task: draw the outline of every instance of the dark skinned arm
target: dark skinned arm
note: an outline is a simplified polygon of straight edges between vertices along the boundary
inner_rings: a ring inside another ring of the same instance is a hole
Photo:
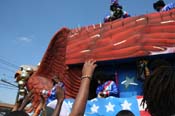
[[[57,103],[55,109],[52,115],[53,116],[59,116],[61,109],[62,104],[64,99],[64,92],[63,88],[62,88],[59,86],[58,85],[56,89],[56,93]]]
[[[90,60],[86,61],[83,67],[82,72],[81,84],[80,85],[79,91],[76,98],[74,103],[73,106],[72,110],[69,116],[83,116],[85,111],[87,101],[89,93],[89,89],[90,83],[92,76],[92,75],[94,71],[96,66],[95,61],[96,60]]]
[[[29,102],[31,101],[32,97],[32,95],[33,91],[30,91],[24,98],[24,99],[21,105],[18,109],[18,111],[24,110],[24,109]]]
[[[45,98],[41,95],[40,103],[36,109],[32,116],[38,116],[45,105]],[[43,112],[43,116],[45,116],[46,115],[44,111]]]
[[[22,98],[16,102],[14,107],[13,107],[12,111],[17,111],[21,105],[23,101],[23,98]]]

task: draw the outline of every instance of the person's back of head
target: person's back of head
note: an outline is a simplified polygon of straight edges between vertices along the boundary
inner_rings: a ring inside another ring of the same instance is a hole
[[[164,1],[162,0],[158,0],[157,2],[153,3],[153,8],[157,11],[159,12],[165,5]]]
[[[12,111],[14,112],[9,112],[11,113],[4,115],[7,116],[29,116],[26,112],[22,111]]]
[[[175,114],[175,109],[174,111],[175,105],[174,99],[175,97],[175,71],[174,67],[173,67],[169,65],[165,66],[161,66],[157,68],[156,68],[150,76],[150,77],[145,80],[144,85],[143,95],[143,99],[142,103],[144,104],[145,102],[147,105],[146,109],[147,109],[152,116],[170,116],[174,114]]]
[[[129,110],[122,110],[115,115],[117,116],[136,116]]]

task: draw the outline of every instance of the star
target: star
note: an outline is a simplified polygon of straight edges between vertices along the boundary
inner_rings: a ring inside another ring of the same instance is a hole
[[[121,104],[123,110],[131,110],[131,108],[130,108],[132,104],[133,103],[129,103],[126,99],[123,104]]]
[[[73,102],[68,101],[68,103],[67,103],[70,109],[71,107],[72,109]]]
[[[112,102],[109,102],[108,105],[105,105],[106,109],[106,112],[110,112],[108,111],[114,112],[114,107],[116,106],[110,103]]]
[[[99,106],[96,106],[94,103],[93,106],[91,108],[91,112],[93,113],[97,113],[99,108]]]
[[[134,82],[134,77],[130,78],[127,76],[126,75],[126,80],[125,80],[120,83],[125,85],[125,88],[128,88],[129,85],[138,85],[138,84]]]

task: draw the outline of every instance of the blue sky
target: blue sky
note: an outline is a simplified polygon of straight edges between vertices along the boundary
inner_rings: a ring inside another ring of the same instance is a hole
[[[11,82],[15,82],[13,77],[15,72],[21,64],[26,64],[35,65],[41,60],[44,53],[52,37],[56,31],[63,27],[74,28],[78,26],[84,26],[98,23],[102,22],[105,15],[109,13],[109,8],[110,0],[50,0],[0,0],[0,61],[0,78],[4,78]],[[123,5],[124,10],[126,10],[132,16],[140,15],[153,12],[152,4],[155,0],[119,0],[120,4]],[[16,90],[12,90],[8,88],[4,88],[0,82],[0,89],[1,93],[0,97],[0,101],[11,103],[13,103]],[[174,1],[172,0],[165,0],[166,4]]]

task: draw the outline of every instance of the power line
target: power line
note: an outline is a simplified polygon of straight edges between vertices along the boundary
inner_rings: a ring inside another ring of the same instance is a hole
[[[10,67],[17,69],[17,68],[20,67],[15,64],[3,59],[4,58],[0,58],[0,63],[1,63]]]
[[[0,86],[1,85],[8,87],[12,87],[13,88],[15,86],[10,85],[0,82]]]
[[[7,89],[10,89],[17,90],[18,86],[9,82],[4,81],[3,79],[3,82],[1,78],[0,83],[0,87]],[[9,85],[9,83],[10,83],[10,84]]]
[[[17,90],[19,89],[11,87],[0,85],[1,89],[2,88],[13,90]]]
[[[5,71],[14,72],[12,73],[16,72],[16,71],[2,66],[0,66],[0,69],[7,70]]]
[[[12,86],[17,87],[19,87],[17,85],[13,84],[12,83],[7,81],[3,79],[1,79],[1,81]]]

